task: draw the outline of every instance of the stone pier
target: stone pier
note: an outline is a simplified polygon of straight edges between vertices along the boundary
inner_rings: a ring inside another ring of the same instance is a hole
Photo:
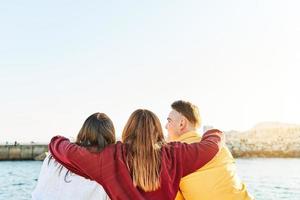
[[[40,144],[35,144],[21,145],[17,144],[19,145],[0,145],[0,161],[3,160],[43,160],[45,157],[45,152],[49,151],[48,150],[48,145]]]

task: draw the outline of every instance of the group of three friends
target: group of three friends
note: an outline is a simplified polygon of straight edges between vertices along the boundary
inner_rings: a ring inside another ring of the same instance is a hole
[[[168,142],[164,138],[161,124],[158,118],[153,112],[143,109],[138,109],[131,114],[122,132],[122,141],[116,142],[114,124],[105,113],[95,113],[87,118],[77,136],[76,143],[71,143],[67,138],[60,136],[53,137],[49,145],[50,154],[44,160],[36,188],[32,194],[32,199],[97,199],[128,200],[150,199],[159,200],[180,199],[193,200],[246,200],[253,199],[237,175],[235,161],[225,144],[224,133],[216,129],[206,131],[201,138],[197,131],[201,122],[198,107],[189,102],[180,100],[173,103],[165,127],[168,131]]]

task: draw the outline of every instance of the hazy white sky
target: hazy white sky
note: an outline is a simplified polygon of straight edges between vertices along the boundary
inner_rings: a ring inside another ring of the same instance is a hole
[[[300,55],[300,2],[296,0],[281,1],[277,0],[243,1],[236,0],[226,1],[131,1],[38,1],[29,0],[25,1],[6,1],[0,3],[0,87],[1,91],[0,104],[0,143],[7,141],[37,141],[46,142],[56,134],[75,136],[85,119],[94,112],[106,112],[115,123],[118,137],[131,112],[138,108],[148,108],[156,113],[164,126],[172,102],[179,99],[188,100],[198,105],[205,125],[212,125],[223,130],[245,130],[262,121],[277,121],[291,123],[300,123],[300,81],[299,77]]]

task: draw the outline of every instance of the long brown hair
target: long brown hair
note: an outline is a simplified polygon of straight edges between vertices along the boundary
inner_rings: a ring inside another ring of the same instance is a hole
[[[132,113],[127,122],[124,128],[122,135],[122,142],[126,145],[127,151],[127,164],[131,173],[133,180],[134,185],[138,187],[147,192],[157,190],[160,186],[160,179],[161,157],[161,147],[165,143],[162,129],[161,124],[157,116],[151,111],[142,109],[138,109]]]
[[[84,147],[88,148],[90,150],[94,150],[99,151],[109,144],[111,144],[115,143],[115,131],[112,120],[105,114],[103,113],[94,113],[86,119],[84,123],[77,136],[76,143],[77,144]]]
[[[76,142],[75,143],[88,149],[89,151],[96,152],[100,151],[108,145],[111,144],[115,143],[116,139],[115,138],[115,131],[113,123],[109,117],[106,114],[97,112],[91,115],[86,119],[81,128],[77,136]],[[59,168],[59,175],[64,167],[55,161],[59,165],[58,170]],[[64,178],[65,182],[71,182],[67,180],[67,175],[69,174],[69,170],[68,169],[66,174]],[[48,161],[48,166],[53,158],[51,154]]]

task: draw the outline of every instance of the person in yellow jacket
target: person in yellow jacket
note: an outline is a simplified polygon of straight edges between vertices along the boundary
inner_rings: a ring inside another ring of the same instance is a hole
[[[184,200],[249,200],[253,198],[248,192],[244,183],[243,184],[237,175],[235,161],[231,153],[225,145],[216,156],[208,163],[199,170],[182,178],[180,184],[180,189],[177,194],[176,200],[186,199]],[[189,143],[199,142],[202,138],[197,134],[197,129],[200,125],[200,117],[198,108],[189,102],[180,100],[175,102],[171,105],[172,109],[167,119],[168,121],[165,128],[168,130],[168,137],[169,141],[177,141]]]

